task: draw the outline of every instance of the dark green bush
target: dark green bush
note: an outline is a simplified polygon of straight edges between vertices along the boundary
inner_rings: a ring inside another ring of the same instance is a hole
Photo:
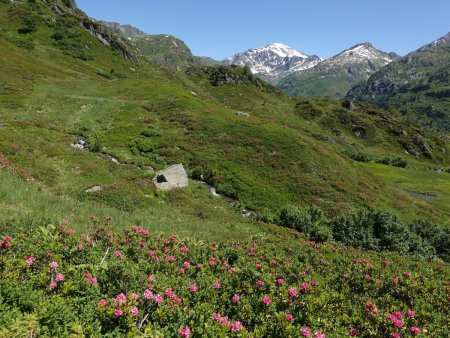
[[[361,162],[370,162],[373,160],[373,156],[372,155],[361,150],[355,149],[356,148],[351,148],[346,151],[347,156],[356,161]]]
[[[308,235],[308,237],[315,241],[320,242],[326,241],[332,239],[332,231],[327,223],[322,210],[314,205],[302,210],[294,206],[286,206],[281,211],[278,218],[280,224],[286,227],[295,229]]]
[[[388,157],[385,157],[377,161],[377,163],[379,163],[383,164],[397,167],[406,168],[408,167],[408,162],[406,159],[399,157],[392,158]]]
[[[18,33],[21,34],[29,34],[37,31],[37,21],[35,17],[33,16],[22,16],[21,19],[24,26],[18,29]]]
[[[434,248],[437,255],[439,257],[446,261],[450,261],[450,230],[442,226],[432,223],[427,220],[414,220],[411,224],[411,231],[412,231],[422,238],[425,242],[429,244]]]

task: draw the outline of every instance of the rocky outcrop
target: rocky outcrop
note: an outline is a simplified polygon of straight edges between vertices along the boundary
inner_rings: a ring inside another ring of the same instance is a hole
[[[125,42],[119,37],[110,33],[105,27],[104,25],[89,18],[85,17],[86,18],[82,18],[81,25],[84,28],[93,36],[95,37],[105,45],[112,48],[123,56],[131,62],[138,63],[138,58],[136,54],[132,51],[132,47]]]
[[[159,189],[164,190],[170,190],[178,188],[183,188],[188,186],[188,177],[186,172],[182,164],[177,164],[169,167],[157,173],[153,180],[153,184]]]

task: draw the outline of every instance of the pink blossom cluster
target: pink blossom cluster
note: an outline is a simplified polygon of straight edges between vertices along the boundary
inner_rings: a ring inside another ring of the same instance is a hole
[[[240,321],[232,322],[231,322],[227,316],[223,316],[219,313],[214,313],[212,317],[213,320],[218,322],[219,323],[223,326],[227,327],[229,329],[233,332],[240,332],[243,328],[243,326],[241,322]]]
[[[4,236],[2,241],[0,243],[0,248],[4,248],[9,247],[11,246],[12,238],[13,237],[8,236]]]

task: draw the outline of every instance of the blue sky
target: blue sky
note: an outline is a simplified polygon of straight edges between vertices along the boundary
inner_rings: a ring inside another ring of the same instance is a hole
[[[372,42],[375,47],[388,52],[393,51],[403,55],[421,46],[434,40],[450,31],[450,0],[249,0],[229,0],[223,1],[203,0],[76,0],[79,7],[93,18],[131,24],[150,34],[172,34],[186,42],[194,54],[221,59],[249,48],[260,47],[272,42],[284,43],[307,54],[316,54],[322,57],[329,57],[360,42]]]

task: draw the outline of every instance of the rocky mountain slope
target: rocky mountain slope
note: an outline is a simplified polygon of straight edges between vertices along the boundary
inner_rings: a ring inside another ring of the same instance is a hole
[[[216,63],[212,58],[194,56],[188,46],[181,40],[171,35],[164,34],[154,35],[145,33],[133,26],[129,25],[122,25],[118,23],[101,21],[102,23],[110,28],[113,32],[126,39],[137,48],[136,49],[149,61],[161,65],[175,66],[183,68],[195,65],[199,66],[204,65],[211,65]]]
[[[324,60],[313,67],[305,70],[295,72],[282,78],[276,85],[284,91],[292,95],[308,97],[319,96],[327,96],[337,98],[343,98],[352,87],[361,81],[367,80],[371,75],[381,68],[399,57],[394,53],[385,53],[375,48],[369,43],[362,43],[354,46],[328,59]]]
[[[349,98],[371,102],[396,111],[413,119],[424,125],[443,130],[450,130],[450,33],[393,62],[372,75],[367,82],[360,83],[350,90],[348,94]]]
[[[228,58],[223,61],[223,64],[230,65],[248,66],[253,74],[271,83],[275,83],[282,77],[294,72],[304,70],[312,67],[319,63],[321,60],[318,56],[314,55],[312,56],[306,55],[290,47],[280,43],[273,43],[261,48],[251,49]]]

